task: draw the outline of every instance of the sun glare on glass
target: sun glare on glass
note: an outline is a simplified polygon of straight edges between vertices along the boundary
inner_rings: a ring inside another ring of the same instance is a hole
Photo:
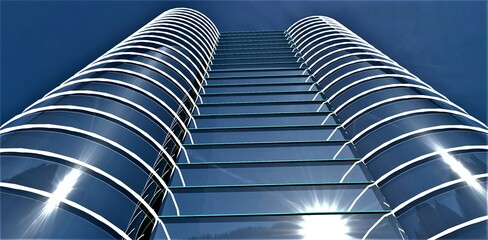
[[[353,239],[349,236],[350,228],[346,225],[348,224],[346,219],[339,215],[310,215],[302,217],[302,221],[297,224],[300,226],[299,233],[302,237],[302,239],[309,240],[314,240],[333,239],[337,240],[348,239]],[[304,212],[326,212],[337,211],[337,208],[332,205],[322,204],[316,204],[313,206],[304,208]]]
[[[47,202],[44,208],[44,212],[50,213],[51,212],[58,206],[61,201],[65,199],[72,190],[77,181],[81,174],[81,171],[77,170],[78,169],[74,169],[68,173],[58,185]]]

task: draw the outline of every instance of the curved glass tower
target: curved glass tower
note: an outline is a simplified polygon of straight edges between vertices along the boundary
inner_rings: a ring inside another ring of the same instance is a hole
[[[181,140],[190,134],[187,126],[189,121],[195,121],[192,115],[194,110],[198,111],[199,93],[220,33],[211,21],[199,12],[184,8],[176,8],[163,13],[30,106],[23,112],[4,124],[1,129],[1,238],[99,238],[134,239],[149,235],[157,225],[163,225],[157,214],[161,201],[166,195],[171,196],[167,183],[171,173],[181,177],[181,172],[175,162],[176,156],[187,154]]]
[[[207,17],[192,9],[176,8],[163,13],[6,123],[1,127],[0,170],[1,238],[232,239],[424,239],[428,238],[483,239],[487,237],[487,127],[434,89],[333,19],[321,16],[312,16],[299,20],[285,31],[232,32],[220,33]]]

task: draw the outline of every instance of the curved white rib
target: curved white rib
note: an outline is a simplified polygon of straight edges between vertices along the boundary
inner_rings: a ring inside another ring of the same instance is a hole
[[[473,117],[472,116],[465,113],[453,110],[438,108],[429,108],[425,109],[419,109],[408,111],[402,112],[383,119],[375,123],[370,125],[366,128],[360,132],[355,135],[350,141],[353,143],[357,142],[364,135],[379,126],[380,126],[385,123],[399,119],[403,117],[420,113],[447,113],[451,114],[465,117],[477,123],[486,128],[488,128],[484,123]]]
[[[172,9],[165,12],[161,14],[157,17],[145,25],[140,29],[143,29],[151,25],[163,18],[167,15],[171,13],[176,11],[179,12],[183,11],[184,12],[192,12],[191,16],[192,15],[196,15],[200,18],[204,18],[204,15],[200,13],[200,16],[195,13],[197,11],[191,11],[188,9],[184,8],[180,8],[178,9]],[[93,61],[92,63],[96,62],[104,56],[112,52],[119,47],[123,45],[128,44],[128,42],[130,42],[131,37],[136,34],[139,30],[129,36],[104,54],[98,58]],[[168,45],[168,48],[180,53],[179,50],[176,49]],[[81,72],[88,68],[90,66],[88,66],[78,71]],[[158,42],[154,42],[163,45],[165,44],[163,44]],[[202,76],[203,79],[203,73],[199,72]],[[190,60],[191,63],[194,64],[193,61]],[[206,21],[210,21],[207,18]],[[216,28],[212,30],[216,31]],[[198,69],[198,67],[195,68]],[[69,80],[72,78],[68,79]]]
[[[384,215],[379,219],[373,225],[365,234],[362,238],[363,240],[366,239],[371,232],[382,220],[388,216],[393,215],[397,212],[402,209],[406,206],[415,201],[436,191],[449,187],[453,185],[461,183],[465,181],[465,180],[461,178],[459,179],[443,183],[418,194],[415,196],[407,200],[398,206],[390,212]],[[477,179],[484,178],[488,177],[488,173],[484,173],[484,174],[473,175],[471,179]]]
[[[466,113],[462,108],[453,103],[448,100],[442,98],[426,95],[404,95],[402,96],[389,98],[375,103],[364,108],[357,112],[353,115],[346,119],[341,125],[343,128],[360,115],[378,106],[380,106],[387,103],[394,102],[399,100],[412,99],[427,99],[439,101],[443,102],[458,109],[463,112]]]
[[[116,49],[118,52],[111,53],[106,55],[102,58],[99,60],[103,59],[111,57],[111,56],[122,55],[125,53],[133,53],[130,51],[131,52],[124,51],[122,50],[129,49],[143,49],[157,52],[158,53],[166,56],[170,58],[175,61],[187,71],[195,80],[195,81],[202,90],[204,92],[203,86],[198,80],[198,78],[192,70],[183,62],[178,58],[168,53],[152,47],[140,45],[129,45],[127,46],[123,46]],[[189,84],[193,88],[195,88],[191,80],[185,75],[185,79]],[[148,55],[158,59],[161,61],[166,62],[161,59],[148,54],[143,53],[139,53],[141,54]],[[198,71],[197,67],[195,64],[194,66],[193,66],[198,73]],[[95,64],[97,62],[95,62],[91,64]]]
[[[15,153],[32,154],[37,155],[54,158],[64,161],[72,163],[76,165],[81,166],[90,170],[110,180],[116,185],[120,187],[126,191],[140,203],[136,203],[136,205],[142,204],[154,219],[165,229],[165,225],[151,206],[138,194],[132,189],[128,186],[122,181],[113,176],[106,172],[98,168],[77,159],[63,155],[51,152],[39,150],[22,148],[0,148],[0,153]],[[173,199],[176,209],[180,209],[179,208],[176,202],[173,197]]]
[[[181,41],[182,41],[188,45],[198,54],[202,61],[209,61],[210,59],[210,53],[208,49],[206,49],[192,37],[181,31],[173,28],[165,27],[152,27],[157,30],[147,29],[149,28],[147,28],[139,32],[133,36],[133,39],[137,38],[141,36],[149,35],[154,33],[164,35],[168,35],[176,38]],[[170,30],[182,35],[189,39],[193,42],[193,44],[176,34],[174,34],[168,31],[158,31],[160,30]]]
[[[339,43],[346,44],[352,44],[365,46],[370,47],[370,45],[354,37],[350,37],[342,35],[343,34],[338,34],[339,37],[333,38],[319,43],[315,45],[308,50],[301,54],[304,58],[305,57],[315,49],[321,47],[322,45],[326,45],[326,46],[314,52],[308,59],[312,59],[319,54],[324,51],[334,46],[337,46],[334,44],[339,44]],[[332,44],[327,44],[334,41],[340,41],[338,40],[344,41],[338,43]]]
[[[374,186],[380,187],[381,182],[388,178],[388,177],[405,168],[417,162],[422,161],[429,158],[437,155],[441,156],[441,154],[445,153],[449,153],[457,151],[475,150],[488,150],[488,145],[468,145],[464,146],[456,147],[444,149],[429,153],[425,154],[403,163],[383,175],[365,188],[365,190],[358,195],[350,206],[348,210],[349,212],[366,191],[368,189]],[[344,178],[340,181],[343,182]],[[383,187],[383,183],[381,187]]]
[[[324,24],[331,25],[340,25],[338,22],[334,21],[329,21],[322,18],[322,16],[318,16],[314,19],[310,19],[306,21],[302,22],[300,27],[296,29],[296,31],[292,34],[293,38],[297,38],[301,35],[306,34],[308,33],[311,27]]]
[[[101,115],[113,120],[121,122],[126,125],[133,129],[151,142],[158,147],[159,151],[162,152],[165,157],[167,157],[173,166],[178,172],[178,173],[183,185],[186,185],[184,180],[180,169],[163,146],[159,143],[149,134],[132,123],[113,114],[109,113],[96,109],[85,107],[70,105],[54,105],[52,106],[48,106],[37,108],[35,108],[17,115],[2,125],[0,128],[2,128],[6,126],[10,123],[22,117],[32,114],[44,111],[61,110],[71,110],[82,111]],[[180,147],[183,151],[188,160],[188,155],[186,150],[177,137],[175,141]],[[176,137],[174,134],[172,138]]]
[[[137,34],[141,34],[145,32],[155,31],[160,32],[162,32],[158,30],[168,30],[175,31],[179,33],[180,33],[180,31],[175,29],[176,28],[181,29],[187,32],[193,36],[189,36],[183,33],[181,34],[190,39],[192,41],[202,49],[204,54],[209,58],[211,57],[212,51],[212,47],[211,45],[207,45],[206,41],[203,41],[201,35],[194,33],[197,32],[194,28],[190,25],[184,27],[178,24],[175,23],[179,23],[170,19],[164,19],[159,22],[150,26],[146,27]],[[191,30],[187,29],[186,27],[190,28]]]
[[[291,35],[299,25],[301,25],[303,22],[308,21],[311,19],[317,18],[320,16],[318,15],[312,15],[314,16],[309,16],[301,19],[295,22],[285,30],[285,32]]]
[[[307,49],[308,47],[316,42],[329,37],[334,36],[350,36],[350,37],[362,42],[364,41],[355,34],[347,29],[340,25],[318,24],[319,28],[318,28],[314,30],[320,31],[305,39],[300,43],[296,46],[299,48],[304,44],[306,45],[301,49]],[[322,36],[316,38],[309,42],[308,41],[313,38],[323,34],[327,34]],[[296,42],[300,42],[299,38]],[[305,36],[309,33],[302,35]],[[316,26],[312,26],[310,28],[314,27]],[[329,33],[334,33],[332,34],[328,34]]]
[[[303,57],[307,55],[315,49],[323,45],[322,42],[319,42],[321,40],[333,37],[335,37],[324,41],[322,41],[328,43],[333,41],[342,40],[348,40],[349,45],[350,44],[355,44],[364,43],[364,45],[369,45],[368,43],[363,41],[363,40],[358,38],[357,36],[353,34],[348,32],[344,32],[340,30],[329,30],[331,31],[326,31],[323,33],[328,32],[334,32],[331,34],[327,34],[319,37],[311,41],[303,47],[300,51],[300,53],[303,53]],[[317,53],[315,53],[311,56],[315,56],[319,53],[325,51],[321,49],[317,51]],[[313,45],[313,44],[317,42],[318,42],[317,45]],[[329,47],[324,48],[328,50]],[[312,45],[314,46],[310,47]],[[351,40],[356,40],[354,41]],[[308,50],[306,49],[309,48]]]
[[[174,133],[171,130],[161,119],[151,112],[145,108],[131,101],[126,99],[109,93],[87,90],[69,90],[71,91],[66,91],[52,94],[37,101],[28,107],[24,112],[26,112],[34,106],[44,101],[54,98],[63,96],[76,95],[76,94],[92,96],[97,96],[116,100],[124,103],[146,114],[156,123],[166,131],[174,139],[177,144],[181,144],[181,143]],[[85,82],[94,81],[109,82],[113,82],[117,84],[126,84],[128,83],[106,79],[81,79],[83,80],[76,80],[80,82],[87,81]],[[191,134],[186,126],[187,125],[182,125],[191,139]],[[74,83],[78,82],[73,81]],[[62,86],[57,87],[61,88]],[[186,160],[189,161],[189,159]]]
[[[388,60],[381,59],[375,58],[365,58],[367,59],[362,59],[351,61],[349,61],[338,66],[331,70],[321,77],[316,81],[316,84],[319,84],[328,77],[332,74],[340,69],[345,67],[348,66],[353,65],[357,63],[368,62],[377,62],[389,64],[395,66],[395,64]],[[350,72],[344,74],[344,75],[348,74],[347,76],[351,75],[353,73],[349,74],[348,73]],[[339,77],[339,80],[343,78],[342,76]],[[356,70],[355,68],[353,71]]]
[[[442,130],[468,130],[488,134],[488,130],[483,128],[471,126],[461,125],[439,125],[435,126],[429,127],[415,130],[401,135],[387,141],[370,151],[360,160],[359,161],[364,163],[372,156],[376,153],[380,151],[384,148],[394,143],[402,140],[414,135],[433,131]]]
[[[146,38],[154,38],[168,41],[182,48],[195,58],[195,59],[199,64],[202,69],[206,69],[205,65],[208,64],[204,62],[205,58],[202,56],[199,57],[195,55],[195,53],[187,48],[187,47],[177,41],[176,41],[171,38],[166,37],[157,35],[148,34],[144,34],[142,35],[134,35],[134,36],[130,38],[130,40],[134,40]],[[180,38],[175,36],[178,36],[170,33],[163,32],[171,37]],[[194,50],[198,52],[199,54],[199,50]],[[156,33],[160,33],[155,31],[154,31]]]
[[[349,33],[336,28],[337,27],[326,24],[316,24],[318,25],[313,25],[308,28],[310,28],[319,27],[309,32],[304,32],[306,33],[299,37],[293,41],[297,43],[297,48],[301,48],[303,44],[307,44],[303,47],[304,50],[307,46],[309,46],[318,40],[323,39],[323,37],[327,37],[334,36],[333,34],[331,35],[326,33],[334,32],[338,34],[348,34],[353,35]],[[321,35],[322,34],[328,34],[326,35],[313,40],[309,43],[307,43],[307,41],[314,37]],[[311,33],[315,33],[305,39],[302,39]]]
[[[455,147],[439,150],[436,151],[431,153],[425,154],[408,161],[401,164],[396,167],[388,172],[384,174],[375,181],[374,184],[378,186],[386,179],[397,172],[415,163],[426,159],[434,156],[439,155],[439,156],[443,153],[447,153],[459,151],[472,150],[488,150],[488,145],[467,145],[465,146]]]
[[[328,83],[325,87],[320,90],[317,94],[322,93],[323,93],[331,87],[331,86],[345,78],[350,76],[356,73],[369,70],[378,70],[382,69],[395,70],[411,76],[413,78],[414,78],[418,79],[418,82],[423,84],[425,86],[431,88],[430,86],[422,81],[413,75],[401,68],[394,66],[367,66],[369,67],[364,67],[352,70],[352,71],[347,72]],[[313,83],[315,84],[313,85],[318,85],[318,81]]]
[[[398,83],[396,84],[390,84],[384,85],[369,89],[358,94],[350,98],[334,110],[334,114],[336,114],[353,102],[362,97],[374,92],[379,91],[384,89],[395,88],[399,88],[403,87],[408,88],[417,88],[425,90],[435,94],[435,92],[430,88],[428,88],[424,86],[414,84],[410,84]]]
[[[209,49],[213,49],[213,44],[209,41],[212,41],[208,35],[207,37],[201,33],[205,31],[199,27],[201,26],[199,26],[193,22],[186,20],[188,19],[169,16],[165,17],[167,18],[162,19],[159,21],[152,24],[146,28],[144,29],[151,29],[155,27],[161,26],[167,23],[171,23],[180,28],[189,31],[187,27],[191,29],[192,30],[192,34],[194,34],[198,35],[197,39]]]
[[[312,73],[313,77],[325,68],[335,62],[348,57],[359,56],[367,55],[368,56],[375,56],[391,64],[396,66],[396,64],[389,59],[388,58],[384,58],[384,54],[379,54],[372,52],[358,52],[354,53],[346,54],[335,58],[324,64],[323,64]],[[324,76],[326,75],[328,76],[341,68],[358,62],[354,62],[360,60],[355,60],[356,61],[352,61],[342,64],[331,70],[327,72]],[[364,59],[359,59],[362,60]],[[349,63],[351,64],[346,64]]]
[[[174,9],[172,10],[174,11],[166,16],[171,16],[176,15],[181,18],[185,18],[189,20],[193,21],[207,31],[207,35],[212,38],[213,41],[217,42],[219,38],[220,34],[217,28],[213,22],[207,17],[203,14],[199,12],[192,9],[186,9],[180,8],[178,9]],[[161,20],[160,18],[158,21]],[[191,17],[194,16],[196,17]]]
[[[170,10],[165,14],[164,18],[160,18],[155,21],[155,24],[167,18],[173,17],[177,19],[185,19],[192,22],[196,25],[200,26],[204,33],[209,37],[216,43],[220,34],[214,24],[204,15],[196,11],[192,11],[192,9],[186,9],[180,8],[178,9],[174,9]]]
[[[293,37],[295,42],[301,42],[303,38],[307,37],[306,36],[311,34],[315,35],[317,30],[318,31],[319,31],[323,29],[323,27],[330,28],[334,29],[334,24],[329,24],[318,19],[316,21],[312,21],[306,24],[306,25],[301,31],[296,33]],[[310,37],[306,38],[308,39],[303,40],[305,43]],[[315,28],[317,29],[312,29]]]
[[[313,67],[321,61],[326,58],[338,52],[351,49],[358,49],[366,51],[374,52],[380,54],[382,54],[378,49],[373,48],[368,44],[366,44],[362,42],[353,42],[355,43],[347,42],[341,42],[329,45],[319,51],[324,51],[330,48],[339,46],[343,45],[347,45],[354,44],[359,46],[343,47],[338,49],[330,52],[320,57],[312,63],[307,62],[308,65],[309,63],[309,68]],[[387,56],[383,54],[383,59],[384,58],[392,60]],[[311,59],[317,55],[313,54],[309,59]]]
[[[174,71],[182,78],[183,78],[190,87],[193,90],[197,97],[202,103],[203,101],[198,91],[192,83],[190,79],[177,68],[170,63],[167,62],[160,58],[158,58],[148,54],[136,52],[121,51],[113,53],[107,55],[102,59],[98,62],[94,63],[93,66],[95,66],[105,61],[103,60],[112,57],[117,56],[130,55],[135,56],[139,56],[151,59],[166,66],[170,68]],[[182,91],[187,92],[187,88],[186,90],[176,79],[171,78],[170,80],[173,79],[175,83]],[[142,65],[140,64],[148,65],[143,62],[135,60],[128,60],[130,61],[134,61],[139,63],[136,65]],[[155,67],[151,66],[151,70],[155,68],[158,73],[162,71]],[[187,97],[193,102],[195,102],[188,94],[190,93],[186,93]],[[164,74],[159,73],[166,77],[167,73],[163,72]],[[197,108],[199,107],[195,105],[196,109]],[[202,85],[202,89],[203,91],[203,87]],[[112,60],[114,59],[109,59]]]
[[[435,240],[443,237],[451,233],[463,228],[488,220],[488,215],[480,217],[479,217],[465,222],[461,224],[454,226],[443,231],[427,239],[430,240]]]
[[[61,199],[60,201],[92,217],[105,225],[111,229],[118,234],[123,238],[127,240],[131,239],[125,232],[100,215],[80,205],[75,202],[65,199]],[[52,198],[53,194],[48,192],[17,184],[2,182],[0,182],[0,188],[6,188],[13,189],[21,191],[28,192],[42,196],[48,198]]]
[[[53,124],[26,124],[22,125],[6,128],[0,130],[0,134],[10,133],[16,131],[34,129],[54,129],[66,131],[74,133],[82,134],[96,139],[100,141],[104,142],[125,153],[138,162],[143,166],[142,170],[146,169],[152,176],[153,174],[157,181],[162,186],[168,191],[170,190],[162,178],[156,173],[154,169],[143,160],[137,155],[128,149],[118,143],[114,141],[92,132],[72,127]]]
[[[289,34],[291,38],[294,38],[296,34],[299,34],[302,30],[304,28],[310,23],[315,22],[320,19],[320,16],[316,15],[318,16],[311,16],[296,25],[295,28],[289,31]]]
[[[124,49],[132,47],[143,47],[152,48],[152,47],[141,45],[137,45],[140,43],[146,43],[155,44],[169,49],[175,52],[176,52],[188,61],[199,75],[201,79],[204,79],[204,72],[197,66],[193,60],[192,60],[185,54],[176,48],[170,45],[151,40],[132,40],[125,43],[119,47],[113,49],[113,51],[107,54],[107,55],[120,49]],[[167,53],[158,49],[159,50],[153,50],[156,51],[162,54],[167,55],[171,55]],[[196,81],[197,82],[201,85],[200,81]],[[191,71],[192,75],[194,75],[195,74]],[[196,80],[199,79],[195,77]],[[131,44],[135,44],[136,45],[131,45]],[[102,59],[102,57],[99,58]]]
[[[147,68],[156,72],[164,77],[168,79],[182,91],[191,102],[195,108],[198,112],[199,114],[199,109],[194,99],[192,98],[187,89],[186,89],[175,79],[171,76],[165,72],[153,66],[139,61],[122,59],[108,59],[106,60],[102,60],[97,62],[92,66],[96,66],[109,63],[127,63],[141,66]],[[152,78],[148,76],[144,74],[145,77]],[[183,99],[179,99],[182,100],[183,102]]]
[[[309,69],[310,68],[314,66],[321,61],[326,58],[336,53],[349,50],[362,50],[362,52],[356,52],[359,53],[376,53],[381,55],[382,57],[383,58],[388,59],[390,58],[386,58],[385,55],[375,49],[374,49],[369,46],[362,44],[364,45],[359,46],[349,47],[343,47],[328,53],[323,56],[322,56],[316,60],[316,61],[309,65]],[[342,42],[340,43],[333,44],[333,46],[346,45],[350,43]]]
[[[344,92],[353,87],[356,85],[360,84],[360,83],[376,79],[385,78],[402,78],[414,81],[421,83],[418,78],[415,78],[408,75],[400,74],[381,74],[377,75],[374,75],[370,76],[354,81],[349,84],[338,90],[326,100],[329,103]],[[436,90],[432,89],[430,89],[434,91]]]
[[[363,42],[358,39],[353,35],[352,34],[336,33],[332,33],[334,34],[330,34],[322,36],[311,42],[313,42],[326,38],[328,38],[332,36],[334,36],[335,37],[321,42],[315,45],[309,49],[307,50],[303,49],[298,51],[303,55],[301,56],[305,57],[315,49],[320,47],[321,46],[329,43],[335,41],[343,40],[347,40],[349,44],[356,44],[363,43]],[[327,46],[313,53],[309,58],[310,59],[311,59],[320,53],[324,51],[329,48],[331,46]],[[365,44],[363,45],[368,46],[368,44],[364,43]]]
[[[214,24],[204,15],[197,12],[188,11],[180,9],[177,9],[170,11],[162,18],[158,19],[153,23],[156,24],[162,22],[168,19],[173,19],[177,21],[184,21],[188,25],[192,25],[197,28],[198,28],[199,32],[204,33],[211,40],[215,43],[218,41],[218,36],[219,34]]]
[[[286,30],[284,31],[290,34],[294,34],[292,33],[295,32],[297,28],[298,27],[303,24],[303,23],[307,21],[311,21],[319,17],[321,15],[314,15],[306,17],[305,17],[299,20],[294,23]]]
[[[193,120],[194,124],[196,124],[195,120],[192,115],[191,112],[181,100],[176,95],[172,90],[165,86],[161,83],[152,78],[140,73],[130,70],[115,68],[93,68],[95,69],[91,69],[85,70],[82,74],[82,75],[96,72],[119,72],[124,73],[138,77],[152,83],[162,89],[166,92],[176,101],[180,104],[180,106],[186,113],[189,118]],[[169,108],[168,111],[170,111],[174,114],[175,118],[179,116],[165,103],[162,100],[146,91],[148,96],[155,97],[153,98],[164,106]],[[61,85],[59,86],[63,86],[69,83],[69,82]]]

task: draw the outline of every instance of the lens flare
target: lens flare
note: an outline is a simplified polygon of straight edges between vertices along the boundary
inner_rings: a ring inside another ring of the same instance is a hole
[[[334,240],[353,239],[349,234],[351,230],[347,225],[348,221],[341,216],[334,214],[328,215],[311,215],[303,216],[301,222],[297,224],[300,226],[299,233],[302,237],[302,239],[311,240],[336,239]],[[337,207],[333,205],[323,204],[315,204],[314,206],[308,207],[304,209],[304,212],[332,212],[337,211]]]

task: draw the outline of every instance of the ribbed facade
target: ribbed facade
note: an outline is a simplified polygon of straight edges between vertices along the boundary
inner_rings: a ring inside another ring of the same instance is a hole
[[[197,11],[185,8],[177,8],[165,12],[120,43],[2,126],[0,156],[1,238],[250,239],[377,239],[428,238],[483,239],[487,237],[487,127],[411,73],[333,19],[321,16],[311,16],[298,21],[285,31],[235,32],[220,33],[209,19]]]
[[[1,131],[1,187],[2,193],[1,238],[118,238],[133,239],[150,235],[155,226],[164,224],[156,215],[162,199],[167,192],[167,182],[171,174],[179,175],[180,170],[175,162],[176,156],[186,154],[182,142],[183,137],[188,134],[188,122],[193,120],[192,115],[206,71],[209,66],[219,35],[215,26],[207,17],[192,9],[178,8],[163,13],[30,106],[26,110],[3,125]]]

